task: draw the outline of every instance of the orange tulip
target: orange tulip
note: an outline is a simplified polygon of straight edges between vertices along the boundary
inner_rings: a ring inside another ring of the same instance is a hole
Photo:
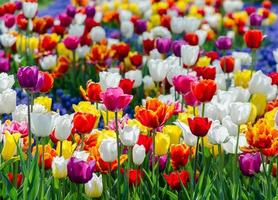
[[[168,119],[173,115],[174,110],[174,106],[173,104],[169,106],[170,105],[165,104],[157,99],[156,98],[152,98],[147,100],[146,105],[147,106],[143,107],[136,106],[135,111],[135,118],[139,121],[145,126],[149,127],[150,128],[155,128],[153,129],[160,127],[165,124]]]
[[[101,85],[98,83],[93,82],[90,80],[87,82],[86,89],[85,91],[81,85],[80,87],[80,91],[83,98],[88,101],[93,102],[100,102],[101,100],[100,96],[101,90]]]
[[[174,170],[177,170],[181,167],[186,165],[188,161],[188,158],[190,154],[190,148],[184,144],[174,144],[176,145],[172,145],[170,149],[171,160],[171,164]]]
[[[51,169],[52,161],[55,156],[57,156],[57,154],[55,150],[56,149],[54,149],[48,144],[44,146],[44,167],[47,171],[47,169]],[[43,146],[42,145],[38,145],[39,161],[39,165],[41,168],[42,164],[42,158],[43,158],[42,154],[43,150]],[[34,147],[32,151],[32,155],[34,156],[37,150],[36,151],[36,147]]]

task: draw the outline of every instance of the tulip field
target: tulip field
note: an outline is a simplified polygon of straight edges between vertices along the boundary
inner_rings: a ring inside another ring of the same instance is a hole
[[[259,1],[227,0],[54,0],[1,0],[0,8],[0,199],[49,200],[95,199],[108,200],[250,200],[278,200],[278,45],[278,24],[277,20],[278,2],[269,0]]]

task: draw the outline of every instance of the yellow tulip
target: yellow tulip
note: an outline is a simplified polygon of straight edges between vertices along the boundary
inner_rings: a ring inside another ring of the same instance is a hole
[[[168,150],[170,146],[170,136],[166,134],[158,132],[157,132],[155,136],[155,155],[161,156],[167,154],[168,152]]]
[[[175,3],[177,4],[175,4],[178,9],[182,12],[184,12],[186,10],[187,6],[187,4],[188,0],[184,1],[185,0],[181,0],[179,1]]]
[[[160,21],[160,15],[156,14],[152,15],[150,18],[150,22],[152,25],[152,27],[159,26],[161,22]]]
[[[248,14],[246,13],[248,12],[242,11],[241,12],[237,12],[233,13],[234,20],[236,21],[240,21],[246,23],[248,22],[249,18]]]
[[[182,134],[182,130],[177,126],[173,125],[166,125],[165,127],[164,125],[163,132],[163,133],[169,135],[170,137],[170,144],[179,144],[180,142],[180,138]]]
[[[278,110],[278,108],[274,108],[274,109],[270,111],[265,113],[264,117],[269,125],[269,126],[274,127],[275,125],[275,116]]]
[[[138,120],[134,119],[129,119],[128,121],[128,125],[131,126],[135,126],[139,127],[140,131],[141,134],[146,135],[148,134],[149,128],[141,124]]]
[[[105,111],[101,110],[101,114],[103,118],[104,122],[104,124],[108,125],[107,124],[107,111]],[[115,118],[115,112],[109,111],[108,112],[108,121],[114,120]],[[118,113],[118,117],[119,119],[123,117],[122,116],[123,112],[121,111],[119,112]]]
[[[251,78],[251,71],[249,70],[244,70],[242,71],[238,71],[234,73],[234,78],[235,86],[239,86],[243,88],[248,88],[249,82]]]
[[[202,67],[210,66],[209,65],[211,61],[211,58],[210,58],[206,56],[202,56],[204,57],[200,57],[197,63],[197,66]]]
[[[58,55],[63,55],[67,57],[71,60],[73,60],[73,55],[72,51],[66,48],[64,44],[65,43],[60,42],[62,43],[58,43],[57,45],[57,49]]]
[[[256,106],[257,110],[257,115],[260,116],[264,114],[265,112],[266,107],[267,103],[267,99],[265,95],[260,93],[256,93],[252,95],[251,100],[250,102]]]
[[[52,101],[52,99],[46,96],[39,96],[41,97],[36,97],[38,98],[34,99],[34,104],[39,104],[43,106],[44,106],[47,111],[51,111]]]
[[[72,155],[77,145],[76,143],[72,143],[71,141],[65,140],[64,139],[62,146],[62,155],[65,159],[69,159]],[[60,142],[61,144],[60,140],[57,144],[56,151],[59,156],[60,154]]]
[[[257,113],[257,109],[255,105],[251,103],[251,110],[248,120],[248,122],[254,123],[256,119],[258,111]]]
[[[108,130],[104,129],[101,131],[99,131],[95,134],[98,134],[96,146],[98,148],[101,143],[103,139],[114,138],[116,138],[116,132],[112,130]]]
[[[129,5],[129,9],[133,14],[138,15],[140,14],[139,8],[137,4],[135,3],[130,3]]]
[[[10,134],[10,132],[6,131],[5,130],[4,139],[4,145],[1,154],[3,159],[6,160],[10,160],[15,154],[16,156],[17,149],[17,147],[16,142],[17,144],[21,136],[21,134],[19,133]]]

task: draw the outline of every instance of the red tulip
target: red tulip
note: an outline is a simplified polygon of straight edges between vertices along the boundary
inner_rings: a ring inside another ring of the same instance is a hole
[[[142,176],[142,171],[139,169],[135,170],[137,169],[129,169],[126,174],[128,178],[129,182],[129,184],[130,186],[135,185],[140,185]]]
[[[190,153],[190,148],[188,147],[184,144],[173,144],[170,149],[171,163],[172,166],[174,170],[178,170],[181,167],[185,166],[187,164]]]
[[[215,81],[211,80],[201,80],[198,82],[194,82],[196,83],[192,84],[191,89],[194,95],[198,101],[202,102],[202,103],[211,101],[211,100],[215,93],[217,88]]]
[[[94,127],[97,119],[97,117],[89,113],[82,113],[78,112],[74,114],[73,121],[74,128],[73,129],[77,130],[75,131],[81,134],[90,133]]]
[[[46,34],[45,34],[41,40],[41,46],[43,50],[47,51],[51,51],[56,48],[57,42],[57,41],[53,39],[50,35]]]
[[[150,51],[153,50],[155,45],[154,46],[155,42],[155,41],[151,39],[145,39],[144,41],[143,39],[143,44],[144,52],[147,54],[149,54]]]
[[[262,6],[267,9],[271,9],[272,6],[272,2],[269,0],[265,0],[262,2]]]
[[[130,56],[130,60],[133,66],[134,64],[137,68],[138,67],[142,64],[142,59],[143,61],[142,55],[138,54],[137,54]]]
[[[65,31],[65,27],[64,27],[60,25],[54,25],[52,28],[51,32],[54,33],[58,34],[59,35],[64,35]]]
[[[43,83],[41,89],[40,87],[40,92],[42,93],[46,93],[50,91],[53,87],[54,79],[52,75],[48,72],[40,72],[43,76]]]
[[[152,144],[152,137],[145,135],[140,134],[139,137],[139,138],[137,142],[138,145],[143,145],[145,148],[147,153],[149,151]]]
[[[268,75],[272,80],[272,85],[278,85],[278,72],[274,72]]]
[[[204,67],[202,75],[203,79],[206,79],[215,80],[216,74],[216,68],[213,66],[207,66],[209,67]]]
[[[263,40],[263,35],[262,31],[258,30],[250,30],[246,32],[244,36],[244,39],[247,46],[248,47],[251,49],[256,49],[260,47]]]
[[[119,59],[121,61],[126,57],[127,57],[130,50],[130,46],[128,44],[124,43],[118,43],[120,44],[116,44],[112,45],[111,49],[115,51],[115,55],[114,53],[115,58]]]
[[[222,69],[224,73],[229,73],[233,72],[235,64],[235,61],[233,57],[231,56],[225,56],[221,58],[220,63]]]
[[[16,23],[19,28],[23,30],[26,30],[28,23],[28,21],[25,17],[23,13],[21,13],[17,15],[16,19]]]
[[[134,85],[134,80],[126,79],[121,79],[119,85],[119,86],[123,91],[125,94],[130,94],[132,93],[133,83]]]
[[[196,117],[192,118],[194,119],[188,118],[188,121],[189,127],[192,133],[193,134],[198,137],[202,137],[206,136],[211,126],[212,121],[209,121],[208,118]]]
[[[81,85],[80,90],[80,91],[83,98],[86,100],[93,102],[100,102],[101,100],[100,96],[101,90],[101,85],[98,83],[92,82],[90,79],[87,83],[86,88],[86,92]]]
[[[215,51],[211,51],[206,53],[206,57],[210,58],[211,59],[211,63],[212,62],[217,59],[219,58],[219,54]]]
[[[23,175],[21,174],[23,173],[20,173],[16,174],[16,181],[15,179],[16,183],[16,186],[17,188],[21,186],[22,182]],[[8,173],[8,177],[11,183],[13,183],[14,176],[13,173]]]
[[[167,183],[171,188],[173,190],[180,190],[182,188],[181,185],[181,181],[182,183],[185,187],[186,187],[188,180],[189,182],[190,175],[188,171],[184,170],[183,170],[179,172],[173,172],[168,175],[166,174],[164,174],[164,177]]]
[[[195,33],[187,33],[184,35],[184,39],[187,43],[188,42],[189,45],[194,46],[198,45],[199,39],[197,34]]]

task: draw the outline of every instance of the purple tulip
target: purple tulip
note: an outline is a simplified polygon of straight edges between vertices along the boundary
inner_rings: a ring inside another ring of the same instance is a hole
[[[168,155],[166,154],[167,155],[159,156],[155,156],[155,162],[158,162],[159,164],[159,170],[160,172],[164,171],[165,168],[167,163]],[[150,156],[149,165],[150,163],[150,168],[152,168],[152,156]]]
[[[15,23],[15,16],[11,14],[5,14],[4,17],[4,22],[6,27],[9,28],[13,27]]]
[[[216,40],[215,44],[216,46],[219,50],[229,50],[232,46],[232,39],[226,36],[221,36]]]
[[[17,10],[21,10],[22,8],[22,2],[20,1],[15,1],[15,6]]]
[[[74,17],[76,13],[76,8],[74,6],[70,5],[69,4],[66,8],[66,14],[71,17]]]
[[[181,57],[181,47],[182,45],[186,45],[187,43],[186,41],[182,40],[177,40],[173,42],[172,45],[172,49],[175,56],[180,57]]]
[[[86,6],[85,10],[87,17],[94,17],[95,15],[95,13],[96,11],[94,6]]]
[[[10,70],[10,64],[8,59],[6,58],[0,58],[0,72],[9,72]]]
[[[239,157],[239,159],[240,169],[243,175],[248,176],[252,176],[260,171],[261,161],[261,157],[259,153],[258,152],[256,153],[249,153],[241,154]]]
[[[165,54],[169,52],[170,48],[171,48],[172,40],[168,38],[158,38],[156,41],[156,47],[161,54]]]
[[[77,48],[80,40],[79,41],[79,37],[71,35],[67,36],[63,41],[63,42],[67,49],[74,50]]]
[[[38,79],[36,84],[35,87],[30,89],[31,92],[34,93],[39,92],[43,86],[45,78],[45,76],[41,75],[43,74],[39,72]]]
[[[262,16],[256,13],[252,13],[250,16],[250,25],[253,26],[261,26],[263,18]]]
[[[5,56],[5,52],[2,50],[0,50],[0,58],[4,58]]]
[[[36,88],[39,77],[39,70],[37,66],[29,66],[25,67],[22,67],[18,69],[17,75],[18,81],[21,87],[32,91],[33,90]]]
[[[80,184],[84,184],[86,183],[92,178],[95,165],[96,161],[94,160],[92,160],[88,162],[78,159],[74,157],[71,157],[67,165],[68,175],[69,178],[72,182]]]
[[[135,31],[137,34],[141,34],[147,30],[147,22],[144,20],[137,20],[134,25]]]

